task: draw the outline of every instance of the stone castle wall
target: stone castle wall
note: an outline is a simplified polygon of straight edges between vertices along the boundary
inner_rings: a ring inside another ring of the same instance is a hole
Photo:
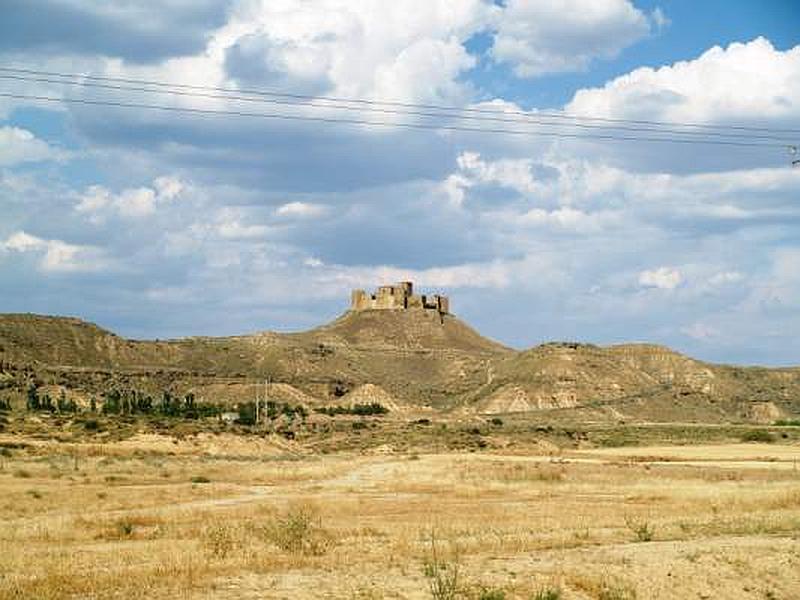
[[[405,310],[409,309],[434,310],[442,314],[449,314],[449,297],[440,295],[414,295],[412,282],[401,282],[395,285],[380,286],[372,295],[363,290],[353,290],[351,294],[351,310],[355,311],[372,310]]]

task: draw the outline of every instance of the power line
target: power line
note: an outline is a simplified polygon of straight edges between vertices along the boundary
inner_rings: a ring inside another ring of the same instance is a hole
[[[47,71],[0,66],[0,71],[13,73],[88,80],[94,81],[149,85],[155,87],[180,88],[188,90],[211,91],[218,92],[293,99],[309,101],[322,101],[373,106],[383,106],[495,115],[514,115],[528,118],[533,117],[580,121],[595,121],[599,122],[693,128],[712,130],[731,130],[793,134],[800,134],[800,129],[792,129],[748,126],[740,125],[717,125],[689,122],[680,122],[588,116],[563,113],[513,111],[468,107],[459,107],[442,105],[323,96],[317,96],[269,90],[239,89],[226,87],[185,84],[143,79],[127,78]]]
[[[575,139],[651,142],[747,147],[776,148],[785,148],[787,144],[765,143],[712,139],[692,139],[668,137],[653,137],[623,136],[607,134],[587,134],[545,131],[472,127],[442,124],[409,123],[348,118],[336,118],[280,114],[281,113],[252,112],[216,109],[206,109],[103,100],[67,98],[0,92],[0,97],[56,103],[68,103],[95,106],[105,106],[121,108],[133,108],[202,115],[254,117],[280,120],[301,121],[324,123],[405,128],[412,129],[458,131],[478,133],[506,134]]]
[[[481,122],[497,122],[560,128],[572,128],[611,132],[626,131],[674,135],[715,137],[733,139],[765,140],[783,142],[788,145],[796,140],[772,135],[755,135],[751,133],[735,133],[692,131],[635,126],[576,123],[557,123],[531,119],[505,118],[480,115],[439,113],[402,109],[403,110],[369,106],[355,106],[328,104],[324,105],[316,104],[312,101],[304,102],[271,98],[177,90],[169,88],[155,89],[127,84],[116,84],[52,79],[48,77],[0,74],[0,79],[30,82],[51,83],[64,85],[124,91],[166,94],[182,97],[228,100],[292,106],[303,106],[315,108],[342,110],[432,118],[449,118]]]

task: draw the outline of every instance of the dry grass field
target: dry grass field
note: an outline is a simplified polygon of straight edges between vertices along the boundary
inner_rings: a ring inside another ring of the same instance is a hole
[[[546,452],[453,452],[432,454],[373,450],[319,454],[279,438],[248,439],[224,433],[179,439],[143,434],[118,443],[61,443],[11,435],[0,438],[0,599],[121,598],[350,598],[599,599],[800,599],[800,445],[738,444],[580,449]]]

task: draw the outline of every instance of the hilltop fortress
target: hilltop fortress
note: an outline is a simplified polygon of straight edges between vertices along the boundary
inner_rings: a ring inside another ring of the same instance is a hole
[[[372,294],[368,294],[362,289],[353,290],[351,296],[351,311],[378,310],[406,310],[413,309],[437,311],[440,315],[449,314],[449,297],[440,295],[414,295],[413,290],[413,283],[406,281],[395,285],[381,286]]]

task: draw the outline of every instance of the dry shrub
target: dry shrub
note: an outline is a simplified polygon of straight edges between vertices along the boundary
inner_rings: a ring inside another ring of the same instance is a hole
[[[234,527],[228,524],[221,522],[208,525],[204,528],[201,535],[201,541],[207,552],[213,558],[225,559],[233,553],[240,544],[238,533]]]
[[[448,560],[442,557],[437,544],[435,532],[431,532],[429,547],[423,563],[423,572],[428,581],[430,593],[434,600],[455,600],[461,594],[460,581],[460,566],[457,553],[453,553],[452,559]]]
[[[334,544],[333,538],[329,532],[323,528],[321,518],[316,510],[311,506],[304,503],[289,509],[286,513],[275,518],[260,530],[265,539],[285,552],[310,556],[317,556],[326,553]]]
[[[142,516],[125,516],[105,524],[101,530],[95,537],[99,539],[110,541],[117,541],[135,539],[154,539],[160,536],[162,532],[162,520],[156,517]]]
[[[649,522],[640,520],[632,517],[626,517],[625,520],[626,525],[630,531],[634,533],[636,542],[647,542],[652,541],[654,537],[655,529]]]

